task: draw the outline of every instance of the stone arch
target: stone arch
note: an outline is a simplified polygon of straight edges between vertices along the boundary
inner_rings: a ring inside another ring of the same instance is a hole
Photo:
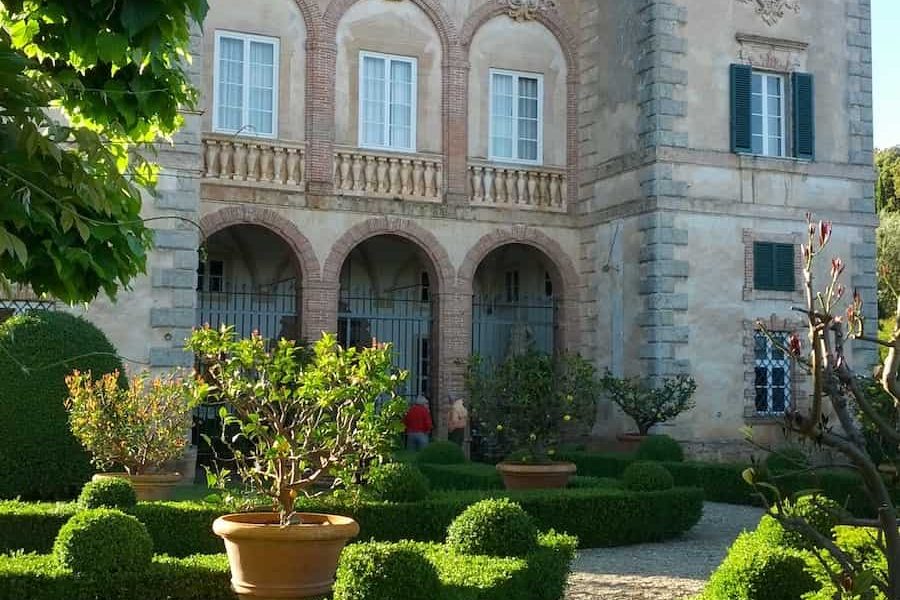
[[[568,196],[571,200],[578,197],[578,163],[579,159],[578,138],[578,86],[580,79],[580,70],[577,43],[578,37],[577,32],[573,31],[559,11],[554,8],[535,11],[535,20],[551,32],[559,44],[565,58],[567,69],[567,96],[566,119]],[[508,0],[489,0],[470,15],[460,30],[459,41],[464,62],[468,64],[471,44],[477,31],[485,24],[496,17],[509,14],[510,6]],[[468,97],[467,91],[464,97]]]
[[[367,220],[351,228],[335,242],[329,255],[324,264],[322,275],[322,283],[338,289],[341,270],[351,251],[361,243],[371,238],[382,235],[389,235],[403,238],[417,245],[430,260],[438,279],[437,286],[440,293],[445,293],[453,287],[455,274],[452,263],[446,250],[433,234],[411,220],[382,217]]]
[[[303,285],[319,281],[320,277],[320,266],[312,245],[293,223],[273,210],[248,205],[226,207],[205,216],[199,222],[203,241],[215,233],[232,226],[245,225],[255,225],[266,228],[282,238],[291,249],[296,259]]]

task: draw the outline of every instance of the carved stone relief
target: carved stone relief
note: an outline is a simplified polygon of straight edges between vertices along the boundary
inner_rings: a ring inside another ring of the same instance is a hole
[[[526,21],[535,19],[538,12],[555,8],[556,4],[554,0],[508,0],[509,6],[509,16],[517,21]]]
[[[755,5],[757,14],[759,14],[767,25],[772,26],[778,23],[784,17],[787,12],[792,12],[796,14],[800,13],[800,5],[799,0],[738,0],[740,3],[745,4]]]
[[[739,44],[739,62],[750,65],[755,68],[786,73],[807,71],[807,43],[740,33],[736,37]]]

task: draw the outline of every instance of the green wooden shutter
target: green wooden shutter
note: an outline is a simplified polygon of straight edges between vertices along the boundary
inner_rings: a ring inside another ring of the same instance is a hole
[[[794,292],[796,287],[795,276],[795,247],[791,244],[774,244],[774,261],[773,259],[774,282],[773,289],[781,291]]]
[[[793,100],[793,127],[794,157],[802,159],[815,160],[815,122],[814,83],[812,74],[802,73],[793,73],[792,78]]]
[[[731,80],[731,147],[733,153],[752,153],[752,86],[753,76],[752,67],[748,65],[732,64],[730,72]]]
[[[774,261],[774,244],[763,242],[754,242],[754,288],[761,290],[771,290],[775,284],[773,267]]]

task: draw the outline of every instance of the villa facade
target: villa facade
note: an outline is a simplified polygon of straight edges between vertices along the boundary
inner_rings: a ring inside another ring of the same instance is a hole
[[[145,214],[178,218],[152,223],[158,229],[147,275],[113,305],[100,299],[86,311],[126,356],[159,369],[193,364],[181,346],[192,327],[205,323],[233,323],[239,333],[309,340],[334,331],[343,343],[393,342],[398,366],[411,374],[401,393],[430,397],[439,435],[445,435],[449,400],[464,396],[465,363],[472,352],[498,360],[517,347],[577,351],[618,375],[660,377],[689,372],[698,381],[697,407],[663,429],[697,454],[730,457],[746,424],[779,437],[777,414],[804,399],[804,382],[787,360],[753,329],[758,318],[787,333],[800,325],[790,305],[802,302],[799,254],[808,210],[835,223],[834,252],[843,256],[874,320],[875,296],[870,0],[245,0],[211,0],[209,15],[194,39],[191,75],[203,98],[171,145],[160,146],[163,173],[156,198],[147,197]],[[632,426],[610,406],[601,406],[594,433],[603,439]],[[857,365],[872,364],[875,352],[859,345],[853,352]]]

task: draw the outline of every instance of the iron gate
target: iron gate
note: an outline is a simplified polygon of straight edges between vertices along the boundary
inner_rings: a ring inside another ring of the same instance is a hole
[[[473,299],[472,339],[473,343],[472,352],[490,362],[499,362],[512,353],[520,349],[533,348],[541,352],[554,353],[557,322],[557,301],[553,298],[532,298],[525,296],[516,301],[502,301],[497,298],[478,296]]]
[[[421,394],[434,401],[433,387],[432,343],[433,313],[432,303],[426,287],[416,286],[379,297],[366,290],[342,290],[339,302],[338,327],[338,341],[345,347],[370,347],[373,341],[392,344],[395,366],[400,370],[406,371],[410,374],[398,393],[408,399],[412,399]]]

